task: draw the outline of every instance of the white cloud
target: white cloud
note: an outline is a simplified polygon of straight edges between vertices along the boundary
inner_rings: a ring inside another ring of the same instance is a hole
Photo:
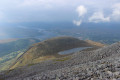
[[[104,12],[97,12],[93,13],[93,15],[89,18],[89,22],[96,22],[94,23],[103,22],[109,22],[110,21],[110,17],[105,17],[103,13]]]
[[[79,6],[78,6],[76,10],[78,13],[79,17],[83,16],[87,13],[87,9],[82,5],[81,5]]]
[[[73,20],[73,22],[76,26],[80,26],[82,23],[82,19],[83,19],[85,14],[87,13],[87,9],[82,5],[81,5],[77,7],[76,10],[78,14],[79,15],[77,16],[82,18],[79,20]]]
[[[73,20],[73,23],[78,26],[80,26],[82,22],[82,20],[76,21],[77,20]]]
[[[78,15],[76,19],[74,19],[79,21],[80,19],[85,22],[87,22],[88,19],[91,14],[92,12],[93,14],[96,10],[99,11],[103,11],[110,16],[111,22],[114,21],[120,21],[120,5],[120,0],[0,0],[0,10],[2,7],[5,16],[2,15],[0,18],[1,19],[0,23],[1,21],[6,22],[9,20],[10,21],[16,21],[21,22],[28,21],[26,22],[39,21],[43,22],[46,21],[62,21],[60,20],[67,21],[74,21],[73,16],[75,16],[74,11],[76,11]],[[103,15],[102,19],[106,21],[106,20],[109,21],[106,17],[107,16]],[[113,12],[111,13],[110,13],[111,11]],[[18,18],[19,16],[20,18],[20,19]],[[106,4],[107,2],[107,6]],[[111,10],[113,9],[113,11]]]
[[[118,4],[113,5],[113,10],[111,18],[116,21],[119,21],[120,19],[120,3],[116,3]]]

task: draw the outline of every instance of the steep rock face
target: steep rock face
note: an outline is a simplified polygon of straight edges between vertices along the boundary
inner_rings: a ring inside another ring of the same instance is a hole
[[[28,64],[32,65],[34,64],[45,60],[54,59],[57,57],[59,57],[62,55],[57,54],[58,52],[74,48],[81,47],[88,47],[92,46],[92,45],[85,41],[77,39],[78,38],[68,37],[57,37],[55,38],[49,39],[45,41],[35,44],[25,53],[21,56],[11,68],[12,69],[20,66],[24,66]]]

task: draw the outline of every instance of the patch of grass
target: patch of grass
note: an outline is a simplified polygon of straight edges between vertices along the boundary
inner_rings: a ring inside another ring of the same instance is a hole
[[[10,73],[10,72],[14,70],[12,69],[9,70],[5,73],[6,75]]]
[[[4,59],[0,58],[0,62],[1,61]]]
[[[27,65],[30,66],[34,65],[34,63],[33,63],[29,64]]]
[[[62,57],[64,58],[55,59],[55,61],[65,61],[71,59],[71,57]]]

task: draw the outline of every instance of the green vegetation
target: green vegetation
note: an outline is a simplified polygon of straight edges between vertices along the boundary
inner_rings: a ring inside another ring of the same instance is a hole
[[[53,59],[61,57],[62,56],[58,54],[58,52],[74,48],[81,47],[89,47],[94,46],[85,41],[77,39],[78,38],[68,37],[57,37],[55,38],[50,39],[34,44],[33,47],[32,47],[19,59],[20,60],[16,62],[18,63],[14,63],[16,64],[12,66],[11,69],[13,69],[20,66],[24,66],[29,64],[38,63],[42,61]],[[70,58],[64,58],[56,61],[64,61]]]
[[[35,64],[33,62],[32,64],[28,64],[28,66],[31,66]]]
[[[35,43],[40,42],[38,39],[20,39],[18,40],[6,43],[0,44],[0,57],[4,56],[10,53],[21,50],[26,49],[31,45]]]
[[[23,54],[25,50],[20,50],[22,51],[13,52],[9,54],[2,57],[0,57],[1,58],[0,63],[0,71],[8,69],[11,65],[12,64]]]
[[[9,68],[10,68],[11,65],[16,62],[16,61],[26,50],[28,48],[33,44],[41,41],[37,40],[39,39],[35,39],[29,38],[31,39],[21,39],[14,41],[0,44],[0,72],[1,70],[5,70]]]
[[[68,57],[58,58],[60,59],[56,59],[53,61],[65,61],[71,59],[71,57],[69,55]]]
[[[6,55],[2,57],[0,57],[1,58],[0,63],[0,64],[10,60],[14,58],[19,54],[22,54],[25,50],[25,49],[20,51],[9,53],[11,54]]]

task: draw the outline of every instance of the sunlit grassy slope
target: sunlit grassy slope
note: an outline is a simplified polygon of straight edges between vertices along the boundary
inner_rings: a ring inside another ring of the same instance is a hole
[[[0,57],[4,56],[10,53],[21,50],[28,48],[31,44],[33,44],[37,42],[40,42],[40,40],[32,38],[28,38],[30,39],[19,39],[15,41],[8,42],[4,43],[0,43]]]
[[[1,59],[0,62],[0,71],[4,70],[9,69],[9,68],[11,65],[12,64],[17,60],[17,58],[21,56],[24,52],[24,50],[21,51],[13,52],[7,55],[0,58]]]
[[[40,40],[31,38],[27,39],[23,39],[11,40],[13,41],[9,40],[11,41],[7,40],[6,41],[8,42],[1,43],[0,46],[0,71],[3,70],[5,70],[9,68],[18,58],[19,57],[23,54],[26,50],[27,49],[33,44],[39,42],[40,42]]]

